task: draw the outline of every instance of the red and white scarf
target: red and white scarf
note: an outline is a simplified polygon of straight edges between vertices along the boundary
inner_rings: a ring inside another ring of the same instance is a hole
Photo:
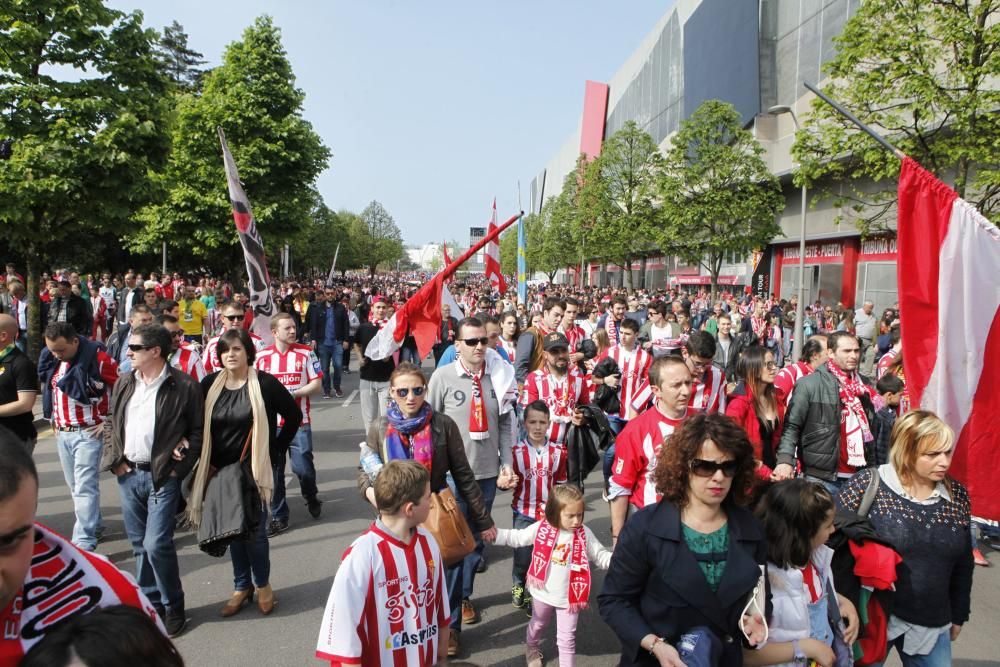
[[[859,397],[870,393],[868,389],[861,381],[857,372],[846,373],[831,360],[827,360],[827,368],[837,381],[841,406],[841,417],[845,427],[848,461],[848,465],[855,467],[863,467],[866,463],[864,452],[864,444],[873,440],[866,413]]]
[[[620,341],[620,328],[621,322],[614,319],[610,313],[609,313],[607,317],[605,326],[611,346],[618,345]]]
[[[586,533],[582,525],[573,531],[569,568],[568,610],[572,613],[579,613],[588,606],[590,588],[591,584],[590,569],[586,546]],[[560,530],[544,519],[540,521],[533,547],[531,564],[527,576],[527,584],[537,589],[543,588],[550,567],[552,555]]]
[[[472,403],[470,409],[469,426],[470,440],[485,440],[489,438],[489,427],[481,379],[485,373],[483,367],[476,373],[469,370],[459,357],[458,362],[463,371],[471,377],[473,385]]]
[[[751,326],[754,335],[763,345],[771,336],[770,326],[768,322],[768,316],[765,314],[763,318],[759,318],[755,315],[751,317]]]

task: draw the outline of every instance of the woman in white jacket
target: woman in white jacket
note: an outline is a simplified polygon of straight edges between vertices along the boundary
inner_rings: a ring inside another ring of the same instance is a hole
[[[769,636],[767,644],[759,650],[744,651],[744,663],[750,667],[765,665],[806,665],[812,660],[822,667],[851,667],[853,661],[850,648],[857,636],[859,623],[854,605],[835,591],[831,566],[833,551],[824,544],[834,531],[834,501],[828,491],[820,485],[799,478],[774,484],[764,496],[757,511],[764,528],[768,547],[767,569],[773,610],[768,624]]]

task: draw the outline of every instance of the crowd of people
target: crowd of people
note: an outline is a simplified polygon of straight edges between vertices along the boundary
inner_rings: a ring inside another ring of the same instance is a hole
[[[8,265],[0,311],[0,552],[2,567],[0,664],[44,664],[39,656],[87,653],[94,629],[81,612],[101,609],[110,627],[154,635],[163,647],[147,664],[182,664],[168,639],[184,633],[187,622],[174,530],[196,529],[202,550],[232,559],[233,591],[218,613],[230,618],[252,604],[270,615],[281,593],[270,586],[269,540],[289,527],[285,472],[289,462],[310,517],[322,515],[311,429],[311,399],[342,396],[341,380],[356,359],[365,434],[358,456],[358,495],[379,517],[344,553],[320,625],[316,656],[332,664],[431,665],[474,650],[461,642],[462,627],[480,622],[475,583],[489,545],[512,547],[511,603],[529,616],[524,657],[528,667],[544,665],[544,633],[553,616],[559,665],[573,665],[580,614],[594,598],[601,618],[621,640],[620,665],[844,665],[879,662],[894,648],[905,665],[950,665],[951,646],[969,617],[973,562],[987,562],[975,546],[969,494],[948,473],[955,436],[941,420],[908,404],[897,308],[876,316],[871,301],[857,309],[816,303],[806,307],[801,356],[792,360],[796,302],[741,294],[560,286],[535,286],[526,301],[496,292],[479,276],[452,285],[430,364],[407,336],[398,352],[381,360],[368,357],[367,346],[418,287],[418,276],[399,274],[276,282],[271,291],[281,311],[269,321],[271,344],[254,335],[249,295],[210,277],[149,273],[82,277],[66,269],[45,277],[40,299],[44,346],[37,360],[27,356],[24,280]],[[76,515],[71,539],[62,538],[34,520],[38,478],[31,458],[37,439],[32,410],[40,392]],[[55,624],[33,592],[50,573],[45,558],[58,547],[66,569],[78,569],[102,594]],[[98,477],[106,469],[117,477],[122,515],[135,559],[135,584],[94,552],[103,532]],[[610,534],[586,526],[583,487],[598,478],[611,515]],[[436,521],[455,506],[474,542],[456,556]],[[493,518],[498,492],[510,491],[512,529],[498,529]],[[602,590],[591,590],[593,567],[607,570]]]

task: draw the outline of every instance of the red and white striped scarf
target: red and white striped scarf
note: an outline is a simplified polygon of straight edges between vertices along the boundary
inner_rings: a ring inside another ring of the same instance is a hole
[[[588,606],[589,595],[591,582],[589,562],[586,550],[586,533],[582,525],[573,531],[570,559],[568,594],[568,612],[578,613]],[[560,531],[546,520],[542,520],[537,531],[532,553],[532,561],[527,576],[527,584],[537,589],[543,588],[551,562],[552,553]]]
[[[848,459],[847,464],[854,467],[863,467],[866,463],[864,452],[864,443],[873,441],[873,437],[864,408],[860,400],[860,396],[870,393],[868,389],[861,381],[857,372],[846,373],[835,364],[832,359],[827,361],[827,369],[837,379],[840,401],[842,406],[841,415],[845,428]]]
[[[489,427],[481,380],[484,374],[484,367],[475,373],[469,370],[459,357],[457,361],[464,372],[471,377],[473,385],[472,403],[470,409],[469,426],[470,440],[485,440],[489,438]]]

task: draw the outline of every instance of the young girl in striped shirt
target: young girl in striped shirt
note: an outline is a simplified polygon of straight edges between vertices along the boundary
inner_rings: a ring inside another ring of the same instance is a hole
[[[561,484],[551,488],[542,519],[525,528],[499,531],[495,543],[515,547],[532,547],[532,553],[527,578],[527,588],[532,598],[532,618],[527,627],[526,658],[528,667],[542,667],[543,657],[540,647],[542,633],[555,611],[557,625],[556,638],[560,667],[573,667],[575,663],[575,637],[579,613],[588,606],[591,586],[590,563],[607,570],[613,553],[601,544],[590,529],[584,525],[584,501],[582,492],[574,485]]]

